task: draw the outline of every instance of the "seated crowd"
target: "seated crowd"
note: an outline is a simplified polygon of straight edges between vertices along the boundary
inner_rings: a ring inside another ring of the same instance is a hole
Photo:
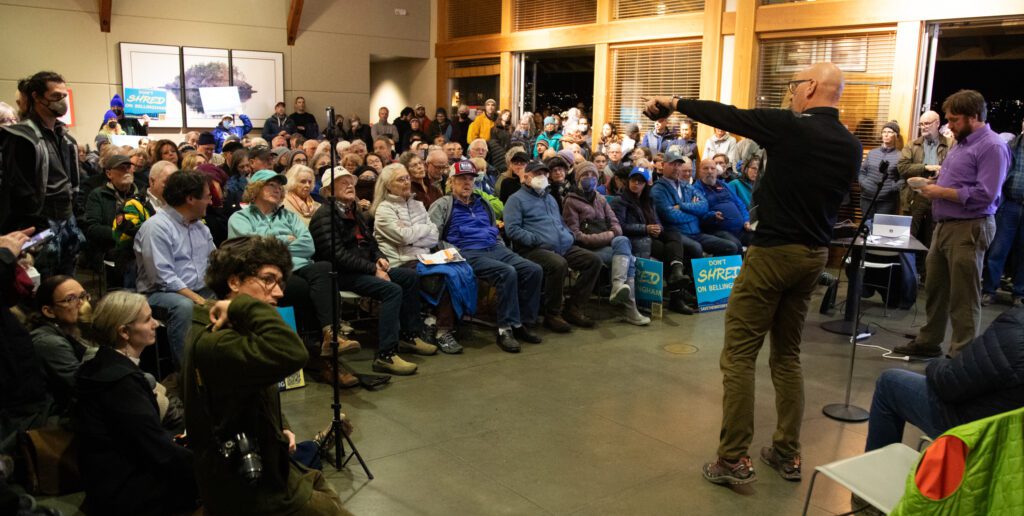
[[[5,390],[2,453],[10,453],[13,435],[57,418],[69,420],[83,444],[79,459],[90,513],[191,510],[200,502],[214,514],[240,511],[230,500],[246,499],[251,512],[286,513],[300,508],[344,511],[323,478],[288,461],[297,443],[280,411],[276,382],[304,367],[321,380],[352,388],[360,381],[331,355],[360,351],[361,343],[332,331],[338,290],[368,299],[378,320],[372,370],[390,375],[412,375],[420,367],[399,355],[462,354],[473,318],[493,322],[497,347],[511,354],[544,340],[540,327],[559,334],[596,326],[593,295],[599,292],[627,323],[644,327],[652,321],[637,302],[637,259],[661,261],[664,268],[664,300],[670,310],[689,315],[697,310],[691,259],[744,254],[757,222],[751,199],[765,155],[755,144],[716,129],[700,153],[692,121],[673,128],[662,118],[643,137],[634,123],[621,134],[611,122],[596,136],[579,108],[564,113],[523,113],[518,124],[491,99],[471,122],[466,105],[428,119],[424,105],[404,109],[391,121],[386,107],[371,126],[354,116],[321,130],[299,96],[290,115],[281,101],[257,137],[247,115],[226,115],[212,132],[187,132],[182,142],[148,139],[148,119],[129,118],[116,94],[92,147],[74,142],[59,120],[67,86],[58,74],[42,72],[19,83],[21,123],[0,134],[3,170],[12,177],[37,174],[35,137],[17,127],[32,123],[51,144],[47,185],[6,185],[1,209],[4,303],[32,314],[23,324],[4,307],[0,339],[31,342],[0,389]],[[905,419],[932,433],[987,411],[956,409],[966,398],[945,383],[960,381],[956,368],[979,367],[965,351],[952,363],[928,368],[928,389],[938,391],[913,414],[872,421],[869,449],[898,439]],[[221,418],[227,411],[257,421],[249,436],[262,442],[264,490],[225,470],[220,453],[224,438]],[[173,366],[181,372],[172,393],[139,366],[142,351],[156,341],[158,320],[164,325]],[[912,383],[925,396],[924,380],[888,373],[878,381],[877,412],[896,415],[901,406],[888,391]],[[96,270],[107,293],[92,310],[91,296],[74,277],[76,266]],[[22,251],[26,228],[48,229],[50,236]],[[294,307],[297,332],[287,326],[270,306]],[[142,135],[137,148],[115,146],[111,135]],[[478,313],[478,298],[494,289],[493,314]],[[168,437],[187,428],[189,448]],[[431,256],[438,251],[458,251],[455,260]],[[993,385],[967,388],[981,398]],[[994,410],[1011,404],[1000,398],[989,401]],[[111,430],[135,428],[127,440]],[[1002,350],[1016,365],[1024,355]]]

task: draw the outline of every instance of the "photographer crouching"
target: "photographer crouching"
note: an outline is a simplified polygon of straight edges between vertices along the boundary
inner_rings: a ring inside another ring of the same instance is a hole
[[[246,237],[230,239],[211,254],[205,280],[220,300],[194,309],[192,330],[185,349],[184,377],[187,436],[195,454],[196,474],[206,514],[350,514],[319,471],[307,469],[289,458],[295,450],[295,439],[281,413],[278,382],[305,366],[309,356],[299,336],[282,320],[274,306],[283,295],[283,288],[293,264],[286,245],[273,237]]]

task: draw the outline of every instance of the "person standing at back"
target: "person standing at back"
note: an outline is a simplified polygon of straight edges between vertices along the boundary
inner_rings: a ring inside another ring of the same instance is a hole
[[[980,324],[981,298],[981,283],[985,254],[995,234],[994,215],[1000,202],[1000,192],[1010,164],[1009,146],[986,124],[987,108],[983,96],[975,90],[961,90],[947,97],[943,104],[943,111],[957,142],[948,153],[935,183],[923,186],[920,190],[921,195],[931,200],[935,228],[926,261],[928,273],[925,283],[926,301],[926,322],[916,337],[905,345],[895,347],[893,352],[913,357],[932,358],[941,356],[947,325],[951,322],[953,331],[948,354],[954,356],[975,337]]]
[[[35,74],[25,82],[24,96],[28,113],[20,123],[4,127],[0,131],[0,155],[2,159],[3,181],[0,188],[0,235],[34,226],[40,233],[47,228],[54,234],[36,256],[35,266],[43,277],[59,274],[74,275],[76,259],[85,238],[78,226],[73,209],[73,199],[78,194],[80,179],[77,144],[64,123],[59,120],[69,109],[67,84],[61,75],[47,70]]]
[[[801,478],[800,433],[804,404],[804,393],[800,359],[800,345],[809,299],[828,258],[828,247],[840,205],[861,164],[862,146],[839,119],[838,105],[844,84],[842,71],[832,63],[817,63],[797,73],[787,86],[792,94],[791,109],[740,109],[714,102],[667,97],[648,99],[645,114],[653,119],[678,111],[697,121],[758,141],[773,159],[752,198],[761,215],[742,269],[734,284],[725,317],[725,338],[720,363],[724,383],[723,416],[717,459],[703,466],[704,478],[715,484],[748,484],[757,478],[748,454],[754,431],[754,379],[756,358],[767,334],[771,333],[771,374],[776,393],[777,424],[772,446],[761,449],[761,459],[787,480],[797,481]]]
[[[940,122],[940,115],[933,111],[928,111],[920,116],[919,126],[921,135],[904,148],[897,166],[901,178],[905,181],[913,177],[933,178],[938,175],[952,142],[939,132]],[[901,201],[903,210],[912,215],[911,234],[926,246],[930,247],[934,224],[932,217],[931,201],[907,185]],[[926,280],[925,255],[917,255],[917,268],[920,273],[922,282]]]

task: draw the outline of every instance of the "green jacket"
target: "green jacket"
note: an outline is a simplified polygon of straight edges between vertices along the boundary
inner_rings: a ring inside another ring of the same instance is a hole
[[[315,251],[314,242],[307,225],[294,213],[281,206],[268,216],[263,214],[253,203],[231,215],[228,222],[228,238],[253,235],[264,236],[274,236],[287,244],[292,257],[294,270],[299,270],[310,264]],[[296,238],[290,240],[291,235]]]
[[[1024,408],[1022,408],[962,425],[945,432],[942,436],[953,436],[962,440],[968,450],[961,483],[953,493],[938,501],[922,495],[915,481],[921,462],[908,475],[904,496],[891,514],[895,516],[902,515],[981,515],[1018,515],[1024,505],[1024,469],[1021,462],[1024,455]],[[948,470],[946,474],[956,474]],[[927,449],[922,459],[928,454]]]
[[[189,445],[195,454],[196,477],[207,514],[289,514],[305,505],[312,495],[312,479],[288,457],[288,440],[281,432],[288,427],[281,413],[278,382],[303,367],[308,359],[308,353],[300,338],[281,318],[275,308],[243,294],[233,300],[228,311],[229,326],[212,333],[209,326],[209,305],[196,307],[193,314],[192,330],[186,345],[183,369],[186,422]],[[256,486],[250,486],[238,473],[238,459],[227,461],[219,453],[219,442],[233,436],[244,431],[249,438],[257,441],[263,465],[262,477]]]

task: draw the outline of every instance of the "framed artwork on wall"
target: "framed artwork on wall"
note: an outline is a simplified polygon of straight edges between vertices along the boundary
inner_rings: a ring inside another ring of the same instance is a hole
[[[233,85],[237,87],[241,105],[240,112],[248,115],[256,128],[262,127],[264,121],[273,115],[275,103],[284,100],[283,54],[279,52],[267,52],[240,50],[231,50],[231,58],[232,76],[234,81]]]
[[[204,106],[203,100],[206,93],[222,91],[212,89],[231,87],[230,72],[230,55],[228,49],[219,49],[188,47],[181,47],[186,123],[188,127],[205,128],[216,127],[220,121],[221,116],[231,109],[220,106]],[[209,103],[211,97],[206,97]]]
[[[119,44],[120,50],[122,78],[124,97],[128,97],[132,90],[150,90],[153,101],[149,103],[153,110],[144,114],[150,114],[150,127],[183,127],[181,69],[181,49],[176,46],[153,45],[123,42]],[[132,113],[128,107],[128,98],[123,98],[126,102],[126,116],[142,116]]]

